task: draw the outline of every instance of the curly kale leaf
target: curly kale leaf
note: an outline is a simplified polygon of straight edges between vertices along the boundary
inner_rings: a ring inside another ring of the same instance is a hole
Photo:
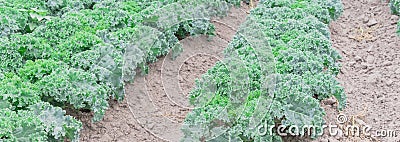
[[[66,64],[62,62],[58,61],[51,60],[45,59],[39,59],[35,61],[27,60],[23,67],[21,67],[18,71],[18,73],[20,77],[33,83],[34,83],[37,81],[38,81],[44,77],[49,75],[54,71],[67,68]]]
[[[16,48],[10,45],[11,43],[8,39],[4,38],[0,38],[0,71],[3,72],[14,72],[19,68],[22,66],[23,57],[21,55]]]
[[[6,108],[7,109],[0,109],[0,138],[5,141],[11,141],[9,142],[16,141],[47,141],[48,139],[47,134],[41,120],[31,111],[22,110],[17,112],[11,110]]]
[[[326,12],[329,12],[330,19],[335,20],[342,14],[343,10],[343,5],[340,0],[263,0],[259,2],[263,5],[262,6],[270,8],[277,7],[288,7],[292,9],[304,9],[308,13],[318,18],[319,16],[325,17]],[[325,21],[321,21],[327,23],[331,22],[329,20]],[[324,12],[320,13],[322,9]]]
[[[277,87],[275,90],[277,99],[281,98],[285,98],[294,92],[302,92],[304,96],[311,97],[316,97],[316,99],[321,100],[334,96],[338,100],[339,104],[338,108],[341,110],[345,107],[346,99],[344,92],[343,87],[340,86],[338,81],[333,77],[335,76],[325,72],[316,73],[306,72],[303,74],[284,74],[280,76],[279,82],[277,82]]]
[[[389,5],[391,9],[393,14],[398,15],[400,15],[400,0],[390,0],[390,1]]]
[[[29,82],[22,79],[13,73],[6,73],[4,78],[0,81],[1,84],[0,89],[0,100],[5,101],[12,105],[10,109],[14,110],[18,110],[23,109],[30,105],[35,104],[41,101],[40,93],[37,86]]]
[[[65,115],[65,111],[58,107],[55,107],[50,104],[46,102],[42,102],[30,106],[30,110],[39,118],[45,128],[43,129],[51,136],[58,141],[61,141],[65,139],[63,138],[67,138],[73,141],[79,141],[79,132],[82,127],[82,123],[72,117],[68,115]]]
[[[77,53],[88,50],[93,49],[93,46],[103,42],[100,38],[93,34],[85,32],[77,32],[76,34],[70,37],[62,42],[58,45],[57,44],[56,49],[52,55],[51,59],[52,58],[56,60],[60,60],[66,62],[70,62],[72,56]]]
[[[71,66],[73,67],[82,69],[92,73],[96,76],[98,82],[103,85],[107,86],[108,94],[117,99],[121,101],[124,97],[124,93],[122,77],[122,55],[123,55],[121,51],[114,49],[113,45],[107,44],[103,45],[99,44],[94,47],[94,49],[85,51],[74,55],[71,59]]]
[[[319,100],[335,96],[339,102],[339,110],[344,108],[346,99],[343,89],[335,79],[340,66],[336,61],[341,58],[338,53],[332,49],[330,41],[330,32],[327,25],[331,20],[336,18],[342,11],[341,3],[337,1],[308,0],[304,1],[290,0],[273,0],[271,1],[262,1],[251,13],[246,21],[250,21],[242,25],[238,33],[225,51],[227,59],[237,54],[237,62],[230,62],[218,63],[205,74],[196,83],[196,88],[191,92],[190,102],[197,107],[185,120],[182,130],[185,134],[184,141],[201,141],[207,139],[216,141],[220,140],[249,141],[281,141],[280,137],[273,132],[268,135],[260,135],[253,127],[258,126],[256,122],[266,122],[267,125],[274,126],[275,122],[281,123],[285,126],[289,127],[294,125],[299,127],[312,125],[318,127],[307,130],[301,130],[297,133],[303,135],[314,130],[311,136],[315,137],[322,130],[324,111],[319,105]],[[269,66],[276,72],[269,72],[263,69],[268,64],[264,62],[274,62],[268,59],[271,55],[275,60],[274,66]],[[233,77],[248,73],[249,80],[240,80],[242,85],[234,84],[237,80]],[[244,69],[239,72],[232,72],[227,67],[236,65],[241,62]],[[273,95],[266,95],[271,88],[266,88],[265,83],[271,83]],[[267,44],[261,44],[255,47],[253,41],[267,41]],[[271,53],[267,52],[261,52],[269,49]],[[238,91],[241,95],[235,97]],[[294,130],[287,130],[288,133]]]
[[[8,36],[13,33],[22,32],[24,32],[25,28],[29,22],[29,15],[26,13],[10,7],[2,6],[0,4],[0,37],[7,36]]]
[[[51,106],[49,103],[39,102],[38,103],[31,105],[28,110],[13,111],[7,108],[0,108],[0,123],[2,127],[0,127],[0,136],[3,141],[63,141],[67,138],[72,141],[79,141],[79,131],[83,125],[78,121],[70,116],[65,116],[65,112],[60,108]]]
[[[35,83],[39,88],[42,95],[49,98],[50,100],[53,99],[57,102],[62,103],[66,103],[71,104],[74,108],[78,109],[82,108],[87,109],[94,111],[94,116],[93,120],[96,121],[101,120],[105,112],[108,107],[108,98],[106,87],[97,83],[97,79],[95,75],[89,72],[85,72],[84,70],[71,68],[69,69],[58,70],[47,76],[43,78],[39,81]]]
[[[310,11],[311,11],[316,14],[314,15],[318,20],[322,22],[329,22],[331,18],[329,14],[328,10],[319,8],[317,7],[311,7],[314,9],[305,9],[299,8],[293,9],[289,7],[260,7],[251,11],[251,14],[259,18],[264,17],[268,17],[269,19],[273,19],[279,21],[283,21],[289,19],[294,19],[299,20],[307,17],[310,16]]]
[[[10,41],[14,41],[9,44],[13,47],[13,48],[18,50],[18,51],[23,57],[24,60],[28,60],[45,59],[49,58],[53,52],[54,49],[49,45],[45,39],[36,37],[34,35],[30,34],[23,34],[25,35],[19,34],[14,34],[10,36]]]

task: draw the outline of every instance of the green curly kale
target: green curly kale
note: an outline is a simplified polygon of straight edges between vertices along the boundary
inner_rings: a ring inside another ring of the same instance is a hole
[[[83,108],[92,110],[95,114],[93,120],[96,121],[101,120],[105,112],[108,107],[108,97],[106,87],[97,83],[97,79],[95,75],[91,73],[78,69],[64,69],[62,70],[57,70],[51,74],[42,78],[41,80],[35,83],[39,88],[42,95],[47,97],[54,98],[55,101],[60,102],[65,102],[72,105],[77,109]]]
[[[42,102],[30,106],[30,109],[40,120],[41,121],[45,131],[49,134],[50,134],[49,140],[54,141],[63,141],[65,137],[66,138],[73,141],[79,141],[79,132],[82,127],[82,123],[72,117],[68,115],[65,116],[65,111],[58,107],[55,107],[48,103]]]
[[[14,41],[9,44],[20,53],[24,60],[28,60],[45,59],[49,58],[54,51],[53,52],[54,49],[49,45],[45,39],[36,37],[31,34],[23,34],[25,35],[19,34],[12,34],[14,35],[10,35],[10,41]]]
[[[107,94],[120,101],[124,98],[124,92],[122,76],[122,67],[123,65],[122,52],[116,49],[114,49],[112,45],[106,44],[102,45],[100,44],[95,46],[92,50],[88,50],[74,55],[71,59],[72,59],[70,65],[73,67],[82,69],[94,74],[96,77],[98,82],[102,85],[108,90]]]
[[[222,140],[245,141],[283,141],[274,128],[271,134],[269,127],[279,124],[289,127],[294,125],[299,127],[310,126],[321,127],[324,123],[323,117],[325,113],[318,101],[334,96],[339,102],[338,109],[344,109],[346,99],[343,89],[335,79],[341,66],[337,63],[340,56],[332,47],[330,40],[330,34],[327,24],[340,15],[343,9],[340,1],[304,0],[274,0],[272,1],[261,1],[257,8],[253,9],[230,44],[225,51],[225,59],[219,62],[198,80],[195,87],[190,96],[190,103],[197,107],[186,116],[182,130],[185,136],[181,141],[218,141]],[[300,130],[299,135],[310,133],[313,138],[322,130],[317,128],[311,132]],[[267,133],[260,133],[259,126],[268,127]],[[288,133],[289,129],[284,131]]]
[[[295,10],[296,9],[302,9],[311,15],[321,19],[322,22],[329,23],[331,18],[333,20],[335,20],[342,14],[343,10],[343,5],[340,0],[263,0],[259,2],[266,7],[270,8],[279,7],[288,7]],[[327,17],[325,17],[328,11],[330,18],[330,19],[325,19]]]
[[[12,73],[6,73],[4,78],[0,80],[1,85],[0,88],[0,100],[7,101],[10,105],[11,103],[12,107],[7,107],[12,110],[17,110],[24,109],[30,105],[35,104],[41,101],[40,94],[39,94],[37,86],[29,82],[22,79],[16,75]]]
[[[58,107],[54,107],[48,103],[38,102],[38,103],[31,105],[28,110],[20,110],[17,112],[13,111],[8,108],[0,108],[0,125],[3,127],[0,127],[0,136],[3,141],[63,141],[65,137],[73,141],[79,141],[79,131],[83,125],[81,123],[70,116],[65,116],[65,111]]]
[[[5,36],[7,36],[13,33],[22,32],[24,32],[26,27],[29,20],[29,14],[9,7],[3,6],[0,5],[0,37]]]
[[[391,9],[393,14],[398,15],[400,14],[400,1],[398,0],[390,0],[390,1],[389,5]]]
[[[65,114],[63,110],[55,106],[72,107],[76,109],[89,109],[95,113],[94,121],[101,120],[108,105],[107,101],[111,97],[122,101],[124,94],[124,81],[132,81],[139,66],[143,74],[148,71],[147,63],[156,61],[157,57],[166,55],[171,49],[175,58],[182,49],[179,44],[179,39],[192,35],[204,34],[213,35],[214,28],[209,19],[214,16],[224,16],[232,4],[239,5],[239,0],[200,0],[195,1],[185,0],[132,1],[128,0],[73,0],[69,1],[59,0],[42,1],[38,0],[0,0],[0,82],[5,85],[0,87],[0,111],[6,115],[0,116],[2,126],[0,136],[7,141],[61,141],[67,138],[75,142],[79,138],[80,122]],[[255,131],[259,121],[269,126],[275,125],[276,119],[280,119],[286,125],[305,125],[309,124],[322,125],[323,112],[318,105],[318,100],[334,96],[339,100],[339,108],[344,108],[345,94],[334,78],[340,67],[336,62],[340,57],[331,47],[329,40],[330,34],[326,24],[338,17],[343,9],[339,0],[275,0],[263,2],[252,11],[249,20],[226,50],[227,58],[212,69],[197,82],[197,87],[192,93],[190,102],[199,107],[187,116],[183,130],[185,134],[184,140],[189,141],[212,138],[216,141],[232,140],[257,141],[282,141],[276,133],[260,135]]]
[[[389,5],[393,14],[398,15],[400,16],[400,0],[390,0],[390,1]],[[398,29],[397,32],[400,36],[400,19],[397,25],[398,25]]]
[[[11,43],[9,39],[5,38],[0,38],[0,71],[3,72],[14,72],[23,65],[22,60],[23,62],[23,58],[16,47],[11,46],[12,43]]]
[[[45,131],[45,127],[42,124],[41,120],[31,111],[20,111],[16,112],[6,108],[2,108],[1,110],[0,108],[0,138],[5,141],[11,141],[9,142],[16,141],[47,141],[48,139]]]

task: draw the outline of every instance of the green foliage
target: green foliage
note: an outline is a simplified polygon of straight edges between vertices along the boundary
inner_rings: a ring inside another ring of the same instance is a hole
[[[62,62],[58,62],[53,60],[39,59],[35,61],[27,60],[23,67],[18,70],[18,73],[20,77],[30,82],[34,83],[38,81],[44,77],[49,75],[54,71],[67,68],[66,64]]]
[[[12,73],[6,73],[4,78],[0,81],[1,84],[0,89],[0,100],[6,101],[13,106],[8,108],[14,110],[18,110],[23,109],[30,105],[35,104],[41,101],[40,95],[37,89],[37,87],[29,82],[22,79],[16,75]]]
[[[45,26],[41,26],[39,27],[33,32],[34,36],[42,38],[47,39],[49,44],[53,47],[59,44],[65,40],[72,36],[77,32],[79,31],[94,32],[89,25],[89,22],[81,19],[79,19],[79,17],[66,16],[62,18],[54,18],[50,21],[46,22]]]
[[[19,9],[30,9],[35,8],[40,9],[44,9],[46,8],[45,3],[45,1],[41,0],[0,0],[0,3],[5,6],[14,8]]]
[[[36,37],[31,34],[23,34],[25,35],[18,34],[14,34],[10,36],[10,40],[12,41],[9,46],[10,46],[17,50],[23,58],[24,60],[28,60],[45,59],[49,58],[54,49],[49,45],[45,39]]]
[[[47,9],[52,12],[52,15],[60,16],[69,11],[76,11],[84,9],[88,9],[93,5],[94,1],[95,0],[47,0],[45,6],[46,4]]]
[[[38,26],[43,23],[44,19],[51,19],[47,16],[47,12],[43,1],[33,0],[35,1],[21,0],[0,0],[0,37],[4,36],[8,36],[13,33],[27,33],[31,32]]]
[[[79,134],[82,124],[70,116],[65,115],[65,111],[55,106],[70,107],[77,109],[88,109],[94,112],[93,121],[101,120],[108,106],[107,100],[111,97],[120,101],[124,98],[123,66],[130,67],[134,71],[138,66],[146,70],[146,63],[155,61],[158,56],[166,55],[171,48],[179,52],[178,39],[175,35],[181,27],[191,34],[211,34],[213,28],[209,22],[205,20],[182,21],[159,31],[151,26],[147,28],[154,31],[158,36],[150,41],[158,43],[153,46],[144,43],[135,50],[129,50],[133,43],[143,40],[141,34],[153,35],[148,33],[141,33],[141,28],[137,27],[146,15],[155,15],[155,11],[164,5],[155,6],[147,11],[141,11],[159,2],[151,2],[147,5],[139,1],[119,0],[94,1],[90,0],[74,0],[70,1],[60,0],[39,1],[15,0],[0,0],[0,84],[0,95],[1,127],[0,138],[5,141],[62,141],[66,139],[74,141],[79,140]],[[128,54],[138,54],[142,56],[126,56]],[[165,1],[166,5],[177,1]]]
[[[216,16],[225,16],[232,4],[238,6],[241,1],[237,0],[141,0],[137,1],[127,0],[49,0],[45,1],[35,0],[0,0],[0,28],[1,32],[0,43],[0,111],[14,118],[2,117],[5,130],[0,132],[1,138],[12,141],[61,141],[65,139],[78,140],[81,123],[65,113],[59,106],[80,109],[88,109],[94,112],[94,121],[101,120],[108,106],[109,97],[122,101],[124,94],[124,81],[133,81],[138,67],[141,73],[148,72],[147,63],[156,61],[158,57],[173,51],[173,59],[183,50],[179,44],[179,39],[200,34],[213,35],[215,30],[209,19]],[[330,34],[326,24],[340,15],[342,8],[340,3],[334,0],[327,1],[317,0],[298,1],[293,0],[265,1],[250,13],[260,28],[240,28],[245,31],[259,31],[253,35],[249,32],[242,35],[238,34],[226,50],[227,59],[218,64],[205,75],[202,80],[197,81],[197,88],[193,90],[191,101],[194,105],[205,106],[194,110],[184,123],[206,126],[203,132],[213,137],[206,125],[213,125],[222,121],[220,135],[216,137],[216,141],[232,140],[259,141],[282,141],[277,134],[257,135],[251,117],[258,114],[261,121],[269,125],[275,125],[275,119],[279,118],[288,125],[322,124],[322,112],[318,105],[318,100],[333,96],[337,97],[342,107],[345,98],[342,89],[333,78],[338,73],[339,65],[335,62],[341,57],[330,47],[329,38]],[[294,85],[276,88],[284,94],[266,95],[271,89],[265,86],[271,73],[277,73],[283,76],[278,83],[302,84],[303,87]],[[192,132],[200,127],[189,125],[185,129],[185,141],[199,140],[205,135]],[[277,107],[275,112],[264,108],[270,104]],[[290,95],[288,88],[301,95]],[[264,100],[263,105],[259,105],[260,99]],[[271,102],[278,95],[280,99]],[[312,93],[317,94],[317,98],[313,98]],[[222,118],[216,114],[227,116]],[[300,119],[310,121],[297,121]]]
[[[268,8],[281,7],[287,7],[293,9],[303,9],[303,10],[311,15],[316,17],[325,23],[329,23],[331,19],[334,20],[336,19],[342,14],[343,10],[343,6],[340,0],[263,0],[259,2],[266,7]],[[330,19],[329,19],[325,19],[327,13],[329,14],[330,18]]]
[[[3,141],[64,141],[64,138],[68,138],[72,141],[79,141],[79,131],[83,125],[78,121],[70,116],[65,116],[65,111],[58,107],[54,107],[48,103],[39,102],[29,106],[28,110],[13,111],[7,108],[0,108],[0,125],[3,127],[0,127],[0,136]]]
[[[301,8],[281,7],[260,7],[256,9],[254,9],[250,12],[255,15],[253,16],[260,17],[269,17],[269,19],[273,19],[279,21],[281,21],[289,19],[294,19],[299,20],[307,17],[310,16],[310,11],[311,11],[316,14],[312,16],[314,16],[320,21],[324,22],[328,22],[332,19],[331,18],[327,9],[322,9],[319,7],[310,7],[310,9]],[[267,5],[267,2],[263,4]]]
[[[390,1],[389,5],[393,14],[400,16],[400,0],[390,0]],[[400,34],[400,19],[398,23],[397,26],[398,24],[398,28],[397,32],[399,36]]]
[[[8,7],[0,5],[0,30],[1,32],[0,37],[10,35],[11,33],[22,32],[24,31],[26,27],[29,20],[28,14],[20,11],[13,8]]]
[[[18,49],[17,49],[9,44],[11,44],[9,40],[6,38],[0,38],[0,71],[3,72],[13,72],[15,71],[22,66],[22,61],[23,57],[19,54]]]
[[[68,38],[56,46],[54,53],[52,54],[52,58],[58,60],[60,60],[66,62],[70,62],[70,59],[74,54],[89,50],[93,48],[93,46],[99,44],[103,42],[100,38],[93,34],[86,32],[77,32],[72,36]]]
[[[70,65],[73,67],[82,69],[92,73],[96,76],[98,82],[102,85],[106,86],[107,94],[111,95],[114,98],[121,101],[124,97],[124,91],[122,77],[122,67],[123,65],[122,52],[118,50],[114,49],[112,45],[107,44],[105,45],[95,45],[94,49],[85,51],[75,54],[72,58]]]
[[[92,110],[95,114],[93,120],[96,121],[101,120],[105,112],[108,107],[108,97],[106,88],[102,85],[97,84],[97,79],[95,75],[91,73],[78,69],[64,69],[62,70],[58,70],[47,76],[42,78],[41,80],[35,83],[39,88],[42,95],[53,99],[57,102],[71,104],[74,108],[78,109],[83,108]]]
[[[25,93],[16,92],[20,90],[34,94],[35,101],[27,101],[31,103],[37,103],[41,99],[57,105],[71,105],[75,108],[89,109],[95,112],[94,122],[101,119],[107,106],[107,99],[111,96],[119,100],[123,98],[122,66],[123,60],[123,53],[129,53],[130,49],[126,50],[134,40],[138,41],[140,36],[135,37],[136,25],[133,21],[140,18],[136,12],[141,11],[142,7],[134,2],[128,1],[121,3],[113,1],[94,2],[88,1],[46,1],[45,5],[52,16],[51,20],[35,29],[32,34],[12,34],[9,41],[6,37],[1,45],[2,56],[2,82],[16,82],[22,85],[21,87],[14,84],[12,90],[1,89],[4,91],[14,91],[14,98],[1,101],[2,107],[7,108],[18,106],[15,102],[25,107],[33,104],[24,104]],[[53,140],[59,140],[65,137],[77,141],[80,124],[75,120],[68,116],[58,108],[53,108],[48,104],[41,103],[30,107],[44,124],[37,129],[46,129],[46,135],[50,135],[55,138],[47,138]],[[134,50],[134,54],[144,51],[143,55],[136,58],[129,57],[130,60],[139,63],[134,63],[133,70],[138,66],[143,68],[147,62],[155,61],[157,56],[165,55],[170,48],[177,50],[178,39],[174,34],[180,31],[172,25],[158,34],[157,46],[152,46],[148,48],[142,47],[138,50]],[[191,34],[211,34],[213,28],[208,21],[199,20],[177,23]],[[11,32],[4,31],[2,35],[8,35],[15,32],[26,33],[21,30],[27,26],[25,21],[39,17],[30,16],[20,23],[8,23],[9,27],[17,25]],[[14,74],[12,80],[4,77],[3,72],[17,72],[20,78]],[[15,101],[16,96],[20,95],[20,100]],[[25,14],[15,11],[16,14]],[[24,17],[18,15],[14,17]]]
[[[6,108],[4,109],[5,108],[1,109],[0,110],[0,138],[5,141],[15,142],[18,141],[48,141],[47,136],[45,130],[45,128],[40,120],[33,112],[29,111],[20,111],[16,112]]]
[[[63,141],[65,137],[66,138],[73,141],[79,141],[79,132],[82,127],[82,123],[70,116],[65,116],[65,111],[58,107],[55,107],[48,103],[41,102],[30,106],[30,109],[40,120],[45,129],[44,130],[49,134],[52,141]]]
[[[133,81],[134,77],[136,74],[136,68],[139,67],[142,69],[142,73],[146,73],[147,69],[146,62],[152,62],[156,61],[156,57],[166,55],[171,48],[173,53],[172,59],[176,57],[182,49],[178,42],[178,39],[183,37],[187,34],[191,35],[202,34],[206,34],[211,35],[214,29],[209,23],[209,19],[213,16],[224,16],[229,9],[230,5],[224,1],[214,0],[202,0],[198,1],[185,1],[174,3],[174,1],[148,2],[142,2],[146,4],[152,3],[151,6],[147,7],[140,12],[140,16],[138,20],[143,23],[136,25],[135,32],[136,34],[132,36],[131,40],[138,42],[123,42],[119,46],[125,49],[124,59],[123,76],[123,81]],[[113,37],[114,41],[122,41]]]
[[[341,56],[331,47],[330,34],[327,24],[332,20],[338,18],[343,9],[340,1],[304,0],[273,0],[271,1],[261,1],[257,8],[252,10],[245,23],[241,26],[233,40],[225,51],[225,59],[219,62],[198,80],[195,87],[190,96],[190,103],[197,107],[187,115],[182,130],[185,135],[182,141],[200,141],[204,140],[217,141],[225,140],[244,141],[282,141],[276,133],[267,133],[262,135],[256,130],[259,125],[275,126],[276,122],[287,127],[295,125],[300,128],[307,125],[311,125],[321,127],[324,123],[323,117],[326,113],[319,105],[320,100],[334,96],[339,102],[338,109],[344,109],[346,99],[343,89],[335,79],[340,67],[337,61]],[[322,129],[317,129],[311,133],[314,138]],[[307,131],[300,131],[299,135],[304,135]]]
[[[390,1],[389,5],[391,9],[393,14],[398,15],[400,14],[400,0],[390,0]]]

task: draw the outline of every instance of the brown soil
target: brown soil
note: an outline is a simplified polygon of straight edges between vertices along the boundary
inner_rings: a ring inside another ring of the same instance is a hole
[[[214,63],[215,63],[220,60],[219,59],[210,55],[206,54],[196,54],[185,61],[180,68],[178,78],[179,76],[179,89],[182,90],[182,95],[185,95],[182,97],[188,97],[189,94],[195,85],[194,79],[195,80],[201,77],[201,75],[207,72],[207,70],[214,66],[213,62]]]
[[[335,136],[330,136],[327,129],[323,136],[315,140],[296,138],[291,141],[317,141],[326,142],[349,141],[400,141],[400,105],[399,101],[400,93],[400,38],[395,34],[398,16],[391,15],[387,2],[380,0],[342,0],[345,8],[343,15],[336,21],[331,23],[330,27],[333,46],[339,51],[343,58],[341,72],[338,79],[344,87],[347,95],[347,106],[341,113],[336,109],[337,104],[335,99],[328,99],[320,102],[327,114],[325,118],[327,124],[339,124],[336,117],[340,114],[344,114],[349,121],[338,126],[343,127],[351,125],[363,127],[368,124],[371,128],[370,134],[375,136],[378,131],[387,130],[397,131],[397,137],[381,137],[361,135],[357,136],[346,136],[344,130]],[[216,27],[217,35],[211,39],[205,36],[190,37],[180,41],[185,50],[176,60],[170,60],[169,55],[150,65],[149,75],[136,77],[134,84],[126,86],[127,90],[126,99],[121,103],[112,101],[103,121],[95,123],[90,123],[91,115],[86,113],[80,113],[76,115],[83,122],[84,126],[81,132],[81,141],[172,141],[178,141],[182,134],[180,130],[181,123],[191,108],[187,101],[187,95],[194,85],[194,80],[204,73],[222,58],[222,52],[235,33],[235,29],[244,21],[248,7],[244,6],[239,9],[233,9],[227,18],[213,20]]]
[[[341,126],[347,127],[353,125],[363,129],[368,125],[371,129],[369,132],[370,136],[362,134],[359,136],[346,135],[346,131],[344,130],[336,136],[329,136],[325,130],[325,135],[316,141],[330,142],[345,141],[355,141],[364,142],[369,141],[400,142],[400,88],[400,37],[396,35],[396,24],[398,17],[391,14],[387,2],[380,0],[342,0],[345,8],[343,15],[336,21],[331,23],[330,27],[332,35],[331,35],[334,48],[338,50],[342,56],[341,64],[342,64],[341,72],[338,78],[344,88],[347,95],[347,107],[341,112],[337,112],[335,101],[331,99],[326,100],[321,103],[327,113],[325,119],[327,123],[338,124],[337,120],[337,116],[341,114],[345,115],[348,121]],[[385,130],[388,131],[397,131],[397,137],[392,136],[380,137],[376,134]]]

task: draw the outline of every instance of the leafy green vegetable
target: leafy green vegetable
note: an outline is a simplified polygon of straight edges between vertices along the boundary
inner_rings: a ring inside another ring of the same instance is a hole
[[[18,70],[18,72],[19,76],[26,80],[31,82],[34,83],[37,81],[41,80],[44,77],[49,75],[54,71],[67,68],[66,64],[62,62],[58,62],[53,60],[41,59],[39,59],[35,61],[27,60],[23,67]]]
[[[19,68],[21,67],[23,63],[22,64],[23,57],[19,54],[18,49],[10,45],[11,43],[9,42],[11,41],[6,38],[0,38],[0,71],[3,72],[14,72]]]
[[[400,0],[390,0],[390,1],[389,5],[393,14],[398,15],[400,16]],[[397,32],[400,36],[400,19],[397,25],[398,25],[398,29]]]
[[[77,109],[83,108],[92,110],[95,114],[93,120],[96,121],[101,120],[105,112],[108,107],[108,97],[106,88],[103,85],[97,84],[97,79],[95,75],[91,73],[78,69],[73,69],[69,69],[57,70],[51,74],[43,78],[35,84],[39,87],[41,94],[47,97],[54,98],[55,101],[60,102],[65,102],[72,105]]]
[[[57,140],[60,141],[64,139],[62,138],[67,138],[73,141],[79,141],[79,132],[82,127],[82,123],[70,116],[65,116],[65,111],[58,107],[53,107],[51,104],[42,102],[43,103],[38,103],[31,106],[30,105],[30,110],[39,118],[45,128],[45,131],[54,139],[53,141]]]
[[[17,112],[11,110],[7,108],[0,108],[0,125],[3,127],[0,127],[0,136],[3,141],[62,141],[67,138],[73,141],[79,141],[79,131],[83,125],[78,121],[70,116],[64,116],[65,112],[60,108],[52,106],[48,103],[39,102],[30,106],[28,110],[20,110]]]
[[[23,57],[24,60],[28,60],[45,59],[49,58],[54,49],[49,45],[45,39],[36,37],[31,34],[23,34],[25,35],[18,34],[14,34],[10,36],[10,40],[14,42],[9,43],[13,48],[18,50],[18,51]]]
[[[1,100],[9,102],[12,106],[12,107],[8,109],[14,110],[18,110],[23,109],[29,106],[30,105],[35,104],[41,101],[40,95],[37,89],[37,86],[34,85],[29,82],[22,79],[16,75],[12,73],[6,73],[4,78],[0,81],[1,84],[0,89],[0,95],[1,93],[0,100]]]
[[[400,1],[398,0],[390,0],[390,1],[389,5],[391,9],[393,14],[398,15],[400,14]]]
[[[273,0],[271,1],[261,1],[257,8],[253,9],[226,50],[224,60],[218,63],[199,79],[196,83],[196,88],[191,92],[190,103],[197,107],[186,118],[182,130],[185,135],[182,141],[202,141],[206,140],[213,141],[229,140],[240,141],[283,141],[278,134],[272,133],[260,134],[257,130],[259,125],[273,126],[280,124],[288,127],[295,125],[301,127],[310,125],[321,127],[324,123],[323,117],[326,113],[319,105],[319,100],[334,96],[339,102],[339,110],[344,108],[346,99],[343,89],[335,79],[340,67],[337,61],[341,56],[331,47],[330,34],[327,24],[332,20],[337,18],[343,10],[342,5],[339,1],[305,0]],[[315,129],[311,136],[315,138],[322,129]],[[304,135],[307,131],[301,131],[299,135]]]
[[[108,44],[103,45],[97,45],[91,50],[84,51],[74,55],[72,58],[71,66],[73,67],[82,69],[92,73],[96,76],[98,82],[102,85],[104,85],[108,92],[106,93],[114,98],[121,101],[124,97],[124,91],[122,77],[122,67],[123,65],[122,52],[113,48],[113,46]]]
[[[29,111],[20,111],[16,112],[6,108],[4,109],[0,109],[0,138],[5,141],[47,141],[47,136],[45,130],[45,128],[40,120],[33,112]]]

